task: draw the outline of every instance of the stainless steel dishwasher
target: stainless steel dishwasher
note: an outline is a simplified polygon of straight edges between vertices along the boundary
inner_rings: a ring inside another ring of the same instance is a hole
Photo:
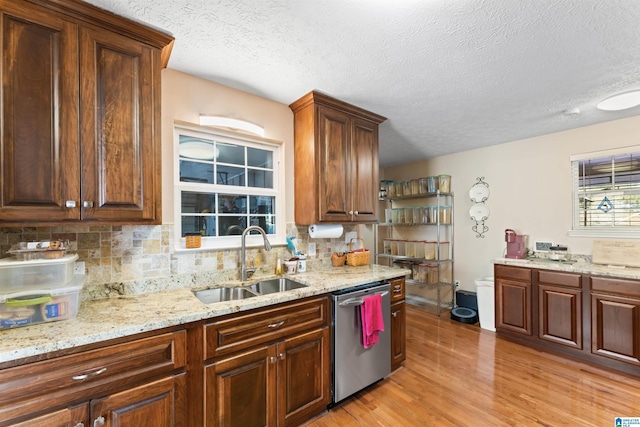
[[[332,405],[388,375],[391,369],[390,332],[390,285],[386,282],[378,282],[350,288],[333,293],[332,340],[333,347],[332,362]],[[379,332],[377,344],[365,349],[362,342],[362,324],[360,314],[360,308],[363,303],[363,298],[377,293],[382,296],[382,308],[384,323],[384,331]]]

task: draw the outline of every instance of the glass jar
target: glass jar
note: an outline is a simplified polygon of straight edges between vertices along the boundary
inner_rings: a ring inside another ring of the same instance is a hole
[[[557,246],[551,246],[549,249],[548,258],[552,260],[559,261],[565,261],[569,260],[569,255],[568,248],[565,246],[555,245]]]
[[[438,189],[438,177],[434,176],[430,176],[429,178],[428,176],[428,192],[431,193],[436,193]]]
[[[424,245],[425,250],[424,251],[424,258],[428,260],[432,260],[435,259],[436,247],[436,242],[434,242],[426,241]]]
[[[425,194],[429,192],[429,178],[425,178],[420,178],[419,181],[419,194]]]
[[[439,214],[440,224],[451,224],[451,214],[452,210],[451,206],[440,206],[439,209]]]
[[[451,176],[449,175],[439,175],[438,178],[438,188],[440,192],[445,193],[449,193],[451,188],[450,184],[451,182]]]
[[[448,242],[440,242],[438,249],[438,260],[446,260],[450,259],[449,252],[450,247],[450,243]]]

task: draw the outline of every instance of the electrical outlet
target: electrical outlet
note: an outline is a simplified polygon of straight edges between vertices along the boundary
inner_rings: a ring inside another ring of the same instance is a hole
[[[316,243],[309,243],[307,244],[308,256],[311,257],[315,257],[316,255]]]
[[[459,280],[455,280],[454,283],[455,287],[459,287],[460,286],[460,282]]]
[[[83,261],[76,261],[74,265],[74,274],[78,274],[83,275],[85,274],[85,262]]]
[[[345,233],[345,244],[349,245],[352,239],[357,239],[357,232],[349,232]]]

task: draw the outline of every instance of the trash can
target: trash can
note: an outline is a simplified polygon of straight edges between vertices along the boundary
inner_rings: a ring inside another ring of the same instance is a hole
[[[495,331],[495,312],[494,277],[483,277],[475,280],[475,284],[477,293],[478,309],[479,319],[481,328],[492,331]]]

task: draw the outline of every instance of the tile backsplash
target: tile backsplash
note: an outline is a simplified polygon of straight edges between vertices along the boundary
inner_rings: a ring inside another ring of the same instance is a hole
[[[82,295],[83,300],[106,298],[117,295],[136,294],[179,287],[204,286],[211,283],[238,279],[240,267],[240,249],[175,251],[173,224],[150,226],[82,226],[0,228],[0,256],[5,258],[12,245],[24,241],[61,240],[69,242],[70,252],[75,252],[85,264],[86,280]],[[277,256],[287,260],[291,255],[286,246],[277,246],[268,252],[261,248],[247,250],[247,264],[256,268],[260,273],[269,274],[274,267]],[[313,239],[316,246],[316,257],[307,259],[308,269],[322,268],[331,265],[331,254],[344,249],[344,236],[336,239]],[[307,227],[288,224],[287,236],[296,238],[296,247],[306,253],[309,240]],[[345,226],[345,232],[356,231],[358,226]]]

